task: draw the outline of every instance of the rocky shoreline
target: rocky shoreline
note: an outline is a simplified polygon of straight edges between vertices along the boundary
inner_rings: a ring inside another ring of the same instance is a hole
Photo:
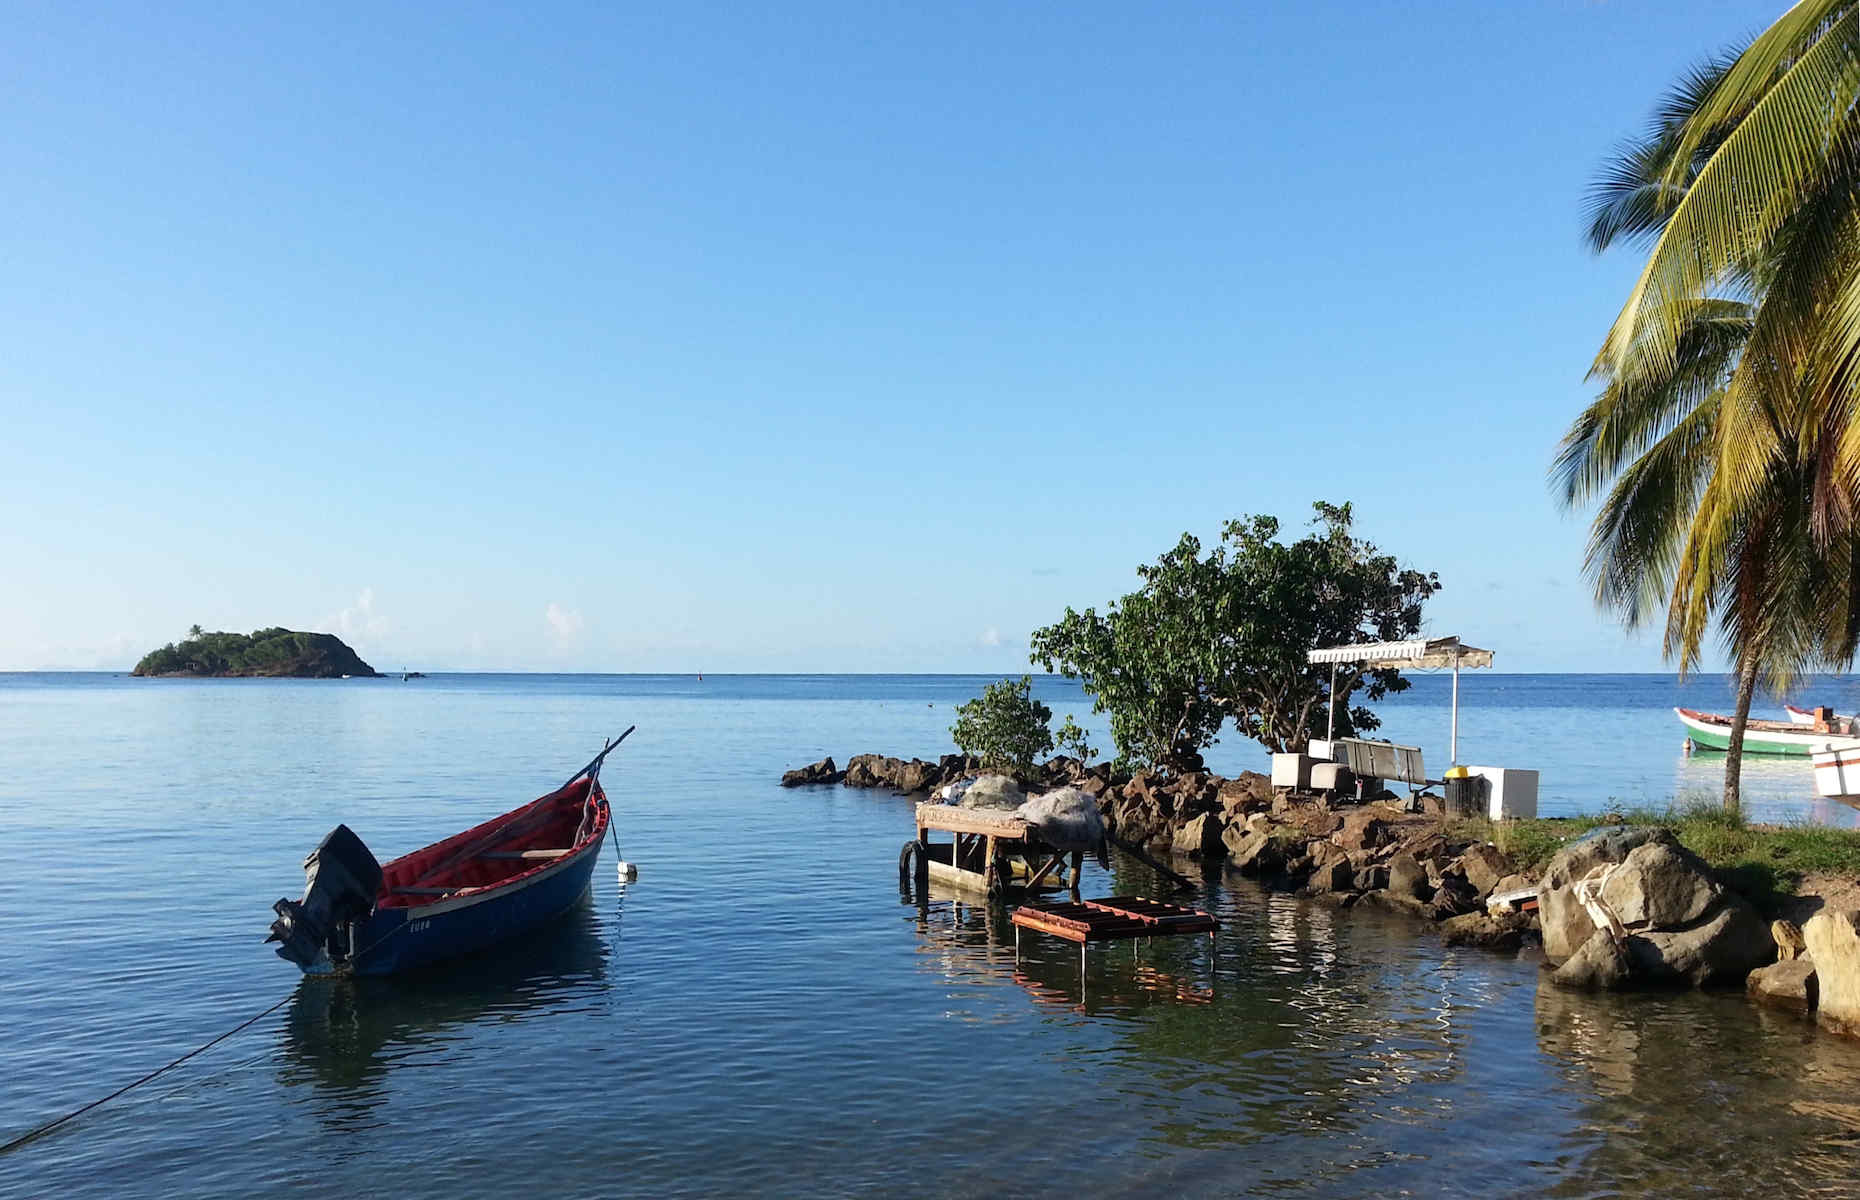
[[[1199,864],[1205,873],[1231,869],[1276,889],[1345,909],[1364,904],[1434,924],[1445,944],[1536,956],[1557,986],[1594,990],[1664,987],[1742,986],[1756,1002],[1808,1014],[1835,1032],[1860,1036],[1860,915],[1799,895],[1791,906],[1808,919],[1769,921],[1666,829],[1648,826],[1605,827],[1565,845],[1540,873],[1523,870],[1496,844],[1457,832],[1437,796],[1397,797],[1388,791],[1367,800],[1274,788],[1265,775],[1122,773],[1056,756],[1021,780],[1031,792],[1070,784],[1094,796],[1112,841]],[[975,758],[948,754],[934,760],[860,753],[840,769],[831,757],[783,775],[782,786],[839,785],[921,795],[984,772]]]

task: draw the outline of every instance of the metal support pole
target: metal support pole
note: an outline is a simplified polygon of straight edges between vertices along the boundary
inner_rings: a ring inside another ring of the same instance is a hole
[[[1460,667],[1460,651],[1457,643],[1454,650],[1451,727],[1450,736],[1450,753],[1451,765],[1458,766],[1457,743]]]
[[[1333,663],[1331,682],[1329,693],[1327,730],[1327,741],[1334,739],[1336,700],[1336,687],[1338,668],[1338,663]]]

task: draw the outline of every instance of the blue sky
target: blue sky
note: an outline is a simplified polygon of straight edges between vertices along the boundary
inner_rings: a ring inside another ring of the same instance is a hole
[[[1583,193],[1599,162],[1686,64],[1774,19],[1779,2],[1487,0],[1454,4],[475,6],[287,12],[244,6],[11,6],[0,17],[10,67],[0,78],[0,513],[0,668],[121,667],[188,626],[328,628],[384,669],[1006,671],[1024,667],[1027,630],[1130,589],[1137,564],[1240,513],[1273,512],[1302,527],[1313,499],[1353,500],[1362,534],[1444,580],[1429,626],[1496,649],[1501,670],[1659,670],[1658,642],[1596,612],[1580,576],[1584,521],[1558,511],[1544,480],[1557,437],[1590,395],[1582,376],[1636,269],[1630,255],[1595,259],[1580,244]]]

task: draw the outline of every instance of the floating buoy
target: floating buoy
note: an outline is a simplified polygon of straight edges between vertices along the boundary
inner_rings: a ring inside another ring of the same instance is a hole
[[[623,884],[636,881],[638,877],[637,865],[626,861],[622,861],[617,864],[617,873],[619,882]]]

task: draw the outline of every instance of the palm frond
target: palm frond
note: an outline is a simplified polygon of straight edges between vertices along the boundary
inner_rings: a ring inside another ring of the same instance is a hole
[[[1854,115],[1853,97],[1860,84],[1860,26],[1853,8],[1847,6],[1766,90],[1707,160],[1669,218],[1596,361],[1594,372],[1618,377],[1640,369],[1659,370],[1670,362],[1685,325],[1673,319],[1676,302],[1710,292],[1728,273],[1761,260],[1772,236],[1799,204],[1811,184],[1824,173],[1826,148],[1846,130]],[[1748,58],[1770,39],[1774,29],[1759,37],[1731,69],[1696,121],[1703,127]]]

